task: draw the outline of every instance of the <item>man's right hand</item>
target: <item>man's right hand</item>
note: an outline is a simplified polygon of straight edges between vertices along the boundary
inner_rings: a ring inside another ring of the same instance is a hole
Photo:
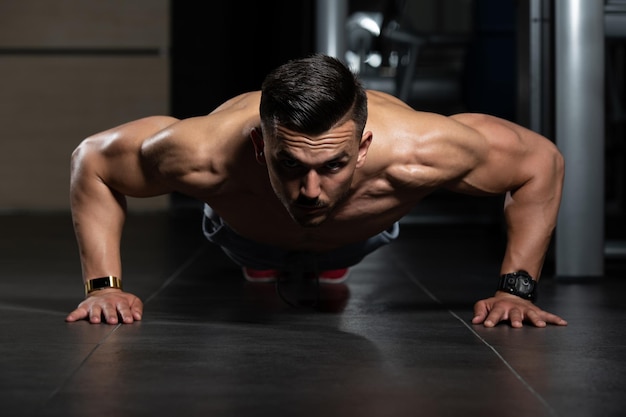
[[[88,296],[79,304],[77,308],[66,317],[66,322],[74,322],[80,320],[86,319],[91,323],[98,324],[96,323],[116,324],[120,323],[129,324],[142,319],[143,305],[141,300],[133,294],[124,292],[118,289],[105,289],[96,291]]]

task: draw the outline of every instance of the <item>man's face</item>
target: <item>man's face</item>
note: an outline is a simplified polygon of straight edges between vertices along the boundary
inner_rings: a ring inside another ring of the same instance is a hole
[[[308,136],[277,126],[277,137],[265,138],[265,152],[270,181],[276,194],[294,220],[303,227],[317,226],[326,220],[337,206],[348,197],[355,169],[364,163],[371,136],[371,134],[358,139],[354,122],[348,121],[318,136]]]

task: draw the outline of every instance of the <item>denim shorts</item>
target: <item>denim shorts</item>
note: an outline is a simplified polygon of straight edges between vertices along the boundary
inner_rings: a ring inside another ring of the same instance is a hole
[[[399,223],[395,222],[390,228],[364,241],[350,244],[339,248],[324,252],[289,251],[270,245],[254,241],[241,236],[231,229],[225,221],[207,205],[204,206],[203,231],[206,238],[217,245],[238,265],[258,269],[276,269],[286,271],[312,272],[344,268],[352,266],[360,262],[364,257],[380,247],[394,241],[399,235]]]

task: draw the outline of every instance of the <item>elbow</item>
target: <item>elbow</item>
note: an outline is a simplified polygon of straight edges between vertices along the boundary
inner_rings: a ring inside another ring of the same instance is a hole
[[[80,143],[72,152],[70,158],[70,163],[72,177],[78,171],[89,154],[93,152],[93,145],[91,139],[87,138]]]
[[[551,159],[552,161],[552,190],[552,195],[551,200],[554,201],[557,206],[560,206],[561,199],[564,185],[565,173],[565,160],[562,154],[555,148]]]
[[[555,176],[558,180],[560,184],[563,184],[564,179],[565,175],[565,160],[562,154],[557,150],[555,150],[553,158]]]
[[[73,173],[74,170],[79,164],[82,158],[86,152],[87,145],[86,145],[85,141],[82,141],[72,152],[70,158],[71,169]]]
[[[100,142],[92,137],[83,140],[72,152],[70,158],[70,180],[72,185],[81,178],[95,172],[102,150],[102,146]]]
[[[87,153],[87,146],[84,140],[72,151],[70,158],[70,169],[72,177],[73,177],[80,166],[85,154]]]

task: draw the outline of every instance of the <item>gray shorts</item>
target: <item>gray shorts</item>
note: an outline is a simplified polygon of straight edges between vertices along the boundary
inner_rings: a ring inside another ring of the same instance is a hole
[[[286,271],[318,271],[338,269],[352,266],[358,263],[367,255],[382,246],[398,238],[399,233],[399,222],[395,223],[388,229],[364,241],[351,244],[326,252],[313,252],[289,251],[270,245],[253,241],[237,234],[224,222],[222,218],[207,205],[204,206],[203,231],[206,238],[221,247],[224,252],[238,265],[258,269],[276,269]]]

